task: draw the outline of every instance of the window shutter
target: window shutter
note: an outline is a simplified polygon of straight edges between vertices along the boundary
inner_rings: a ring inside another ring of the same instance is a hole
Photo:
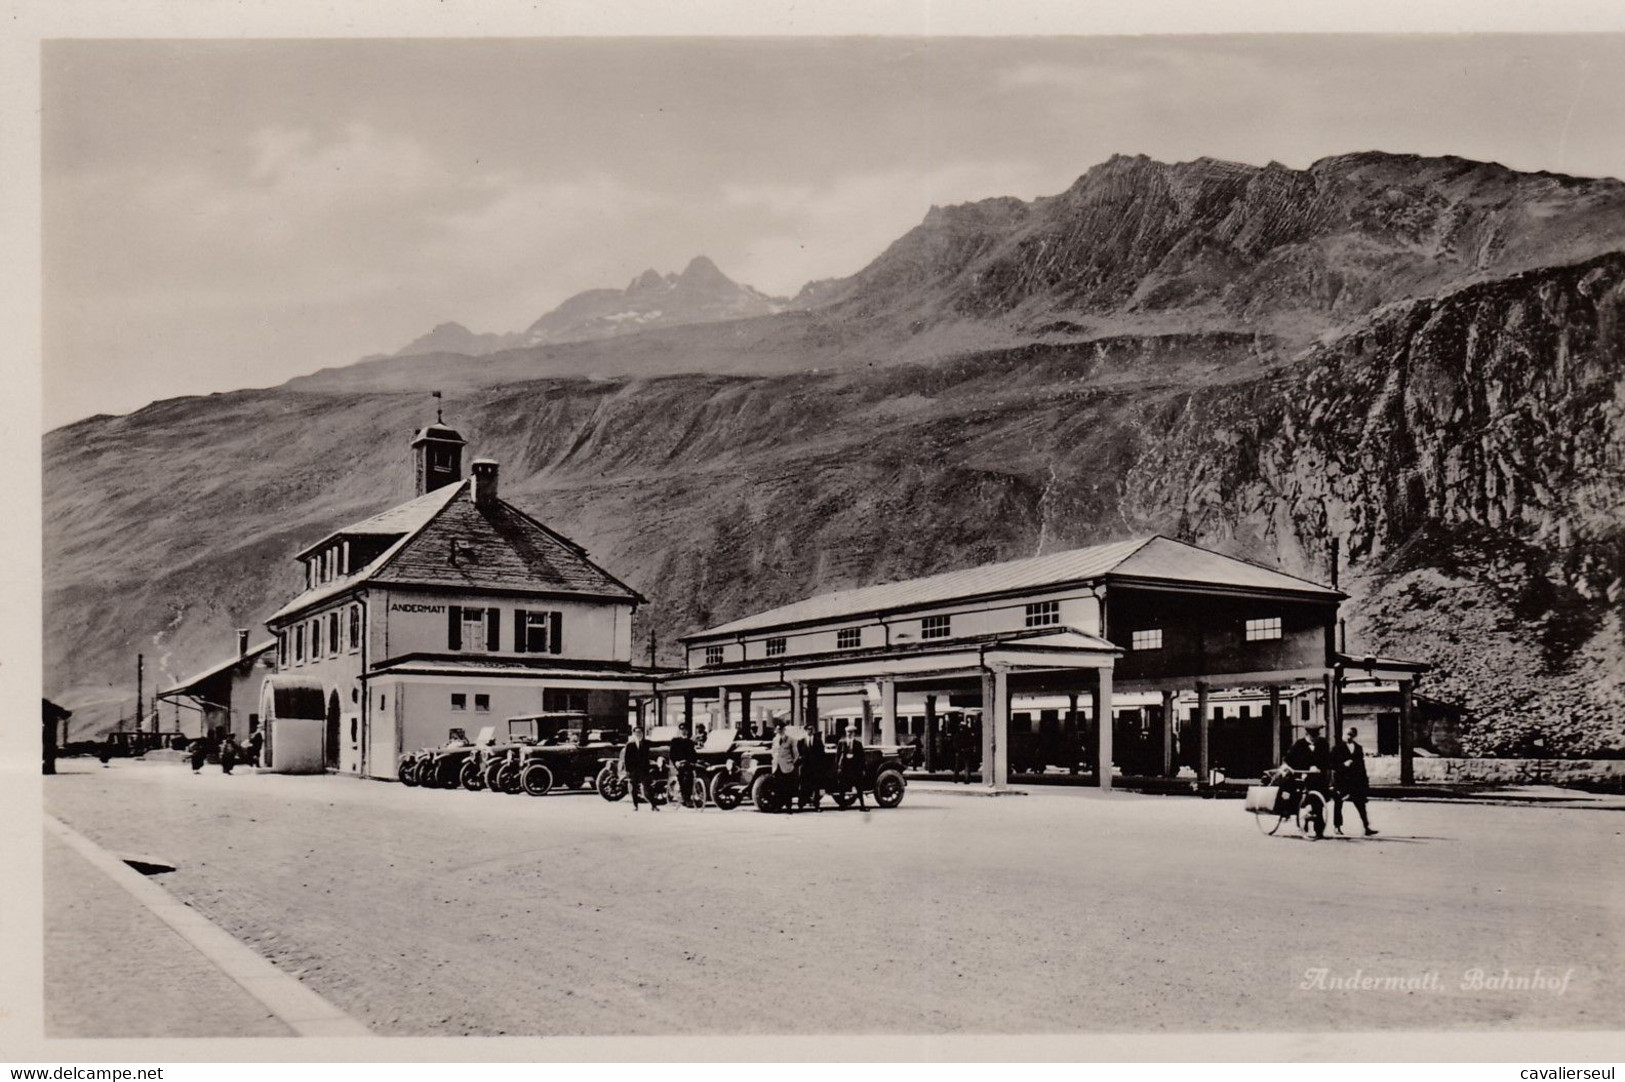
[[[448,605],[448,649],[457,650],[462,649],[461,636],[462,611],[460,606]]]
[[[496,607],[490,607],[486,610],[487,636],[486,648],[488,652],[498,652],[501,648],[500,642],[501,638],[500,623],[501,610]]]
[[[548,613],[549,623],[549,649],[552,654],[562,654],[562,616],[560,612],[555,611]]]
[[[518,608],[514,615],[514,639],[513,648],[515,652],[527,652],[527,611]]]

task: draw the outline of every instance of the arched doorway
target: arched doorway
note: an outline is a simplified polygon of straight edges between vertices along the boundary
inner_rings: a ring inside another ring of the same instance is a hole
[[[324,747],[324,766],[330,770],[337,770],[339,766],[341,731],[341,720],[339,699],[336,690],[329,693],[326,715],[326,723]]]

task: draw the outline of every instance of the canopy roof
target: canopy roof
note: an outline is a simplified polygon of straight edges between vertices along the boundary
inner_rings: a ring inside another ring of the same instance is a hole
[[[684,637],[684,641],[731,636],[744,632],[838,620],[928,607],[975,598],[1109,580],[1185,584],[1306,595],[1331,601],[1346,596],[1329,587],[1251,562],[1158,535],[947,572],[921,578],[827,593],[769,610]]]

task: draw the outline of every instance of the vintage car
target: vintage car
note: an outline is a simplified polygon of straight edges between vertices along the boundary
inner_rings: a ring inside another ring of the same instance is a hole
[[[398,778],[406,784],[426,787],[455,788],[458,784],[462,763],[474,753],[475,747],[462,728],[450,728],[446,742],[438,747],[428,747],[403,756],[398,767]]]
[[[729,749],[721,754],[721,761],[708,772],[707,791],[712,803],[725,810],[734,808],[745,799],[750,799],[759,811],[780,811],[779,795],[771,783],[771,744],[766,740],[732,741]],[[892,808],[901,803],[906,787],[905,771],[914,753],[912,746],[864,746],[863,791],[873,793],[875,802],[880,808]],[[857,792],[851,789],[839,790],[833,788],[826,791],[840,808],[848,808],[857,802]],[[835,757],[833,746],[828,753],[827,767],[833,772]],[[804,739],[804,730],[793,728],[789,730],[794,739]]]
[[[509,739],[493,743],[482,751],[478,777],[466,783],[468,788],[542,796],[555,789],[574,789],[593,783],[603,755],[618,748],[623,736],[613,729],[587,729],[589,719],[580,715],[529,715],[508,719]]]

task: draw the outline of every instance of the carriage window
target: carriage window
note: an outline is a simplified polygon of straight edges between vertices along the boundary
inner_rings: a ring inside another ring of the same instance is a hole
[[[844,628],[837,631],[837,648],[843,650],[861,648],[862,628]]]
[[[1277,640],[1282,637],[1282,629],[1281,618],[1277,617],[1249,619],[1245,621],[1245,641]]]
[[[1162,634],[1162,628],[1135,630],[1131,636],[1131,650],[1138,651],[1159,650],[1163,647]]]
[[[489,694],[476,694],[474,698],[474,709],[478,712],[489,712],[490,708],[490,698]]]
[[[1060,622],[1058,601],[1046,601],[1025,605],[1025,626],[1030,628],[1043,626],[1058,625]]]
[[[465,693],[452,693],[450,697],[450,703],[452,711],[461,711],[465,710],[467,701]]]

